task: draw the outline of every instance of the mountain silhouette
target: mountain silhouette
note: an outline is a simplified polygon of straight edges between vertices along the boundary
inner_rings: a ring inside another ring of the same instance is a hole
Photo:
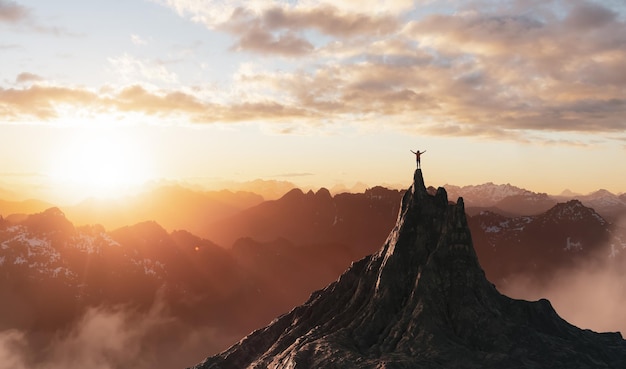
[[[18,201],[13,201],[4,199],[0,199],[0,215],[5,217],[9,216],[13,214],[29,214],[43,211],[49,208],[53,207],[53,205],[49,203],[39,200],[32,199],[28,200]]]
[[[237,214],[222,219],[205,227],[206,237],[223,246],[228,248],[243,236],[262,242],[274,241],[279,238],[284,238],[296,244],[302,245],[320,243],[340,243],[350,246],[361,258],[376,251],[384,241],[389,229],[393,226],[402,192],[395,190],[391,190],[381,187],[374,187],[360,194],[343,193],[332,196],[325,187],[316,192],[310,191],[306,193],[299,189],[292,190],[279,199],[265,202],[244,210]]]
[[[531,301],[515,300],[500,294],[486,278],[475,253],[465,214],[463,199],[459,198],[456,204],[449,204],[445,189],[439,188],[433,196],[426,190],[421,170],[415,171],[413,184],[403,196],[397,222],[380,251],[355,262],[339,279],[320,291],[313,293],[307,302],[273,321],[270,325],[254,332],[229,349],[196,365],[194,369],[228,368],[534,368],[621,368],[626,361],[626,343],[619,333],[597,333],[577,328],[560,318],[547,300]]]
[[[218,191],[197,191],[182,186],[170,185],[153,188],[133,196],[116,199],[88,199],[74,206],[67,207],[63,209],[68,218],[78,225],[93,224],[101,224],[107,229],[114,229],[146,221],[153,220],[169,231],[184,229],[202,237],[207,237],[206,225],[222,218],[230,216],[262,202],[263,198],[259,195],[249,192],[234,192],[226,190]]]
[[[0,332],[5,329],[25,329],[33,333],[63,331],[92,306],[124,306],[146,314],[155,304],[165,304],[169,314],[182,322],[202,326],[211,326],[220,339],[215,341],[213,352],[222,351],[252,330],[262,326],[276,316],[306,301],[311,292],[323,287],[337,278],[357,257],[348,246],[337,243],[301,245],[282,239],[264,242],[241,237],[230,250],[223,248],[208,240],[182,230],[170,232],[154,221],[143,222],[110,231],[99,225],[75,227],[59,208],[51,208],[39,213],[28,215],[17,222],[0,217],[0,301],[7,302],[0,305]],[[202,357],[205,351],[185,364],[189,365]]]

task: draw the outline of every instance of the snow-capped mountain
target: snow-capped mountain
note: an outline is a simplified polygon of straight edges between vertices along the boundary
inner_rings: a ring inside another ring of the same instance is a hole
[[[230,251],[184,231],[168,232],[155,222],[145,222],[108,232],[101,226],[74,227],[56,207],[31,215],[18,222],[12,222],[0,217],[0,298],[13,303],[0,305],[0,329],[56,330],[69,323],[86,307],[122,304],[141,310],[149,309],[158,299],[167,305],[171,314],[186,321],[208,323],[226,337],[243,334],[305,299],[311,291],[322,287],[337,277],[357,256],[346,245],[334,243],[297,245],[285,240],[260,243],[250,239],[242,239]]]
[[[487,210],[508,216],[535,215],[542,213],[553,207],[559,202],[566,202],[570,200],[578,200],[586,206],[592,208],[610,222],[618,221],[620,217],[626,215],[626,194],[616,195],[604,189],[585,195],[573,193],[572,191],[566,190],[559,195],[552,196],[545,193],[538,193],[514,186],[510,184],[495,184],[491,182],[479,185],[471,185],[461,187],[447,184],[444,186],[450,195],[450,199],[454,200],[459,197],[463,197],[466,204],[466,211],[471,215],[475,215],[482,211]]]
[[[476,250],[489,278],[497,284],[502,282],[509,276],[522,273],[529,273],[538,279],[545,278],[562,268],[574,266],[578,261],[596,259],[605,261],[610,258],[626,252],[626,243],[622,241],[624,230],[608,222],[593,209],[585,206],[579,200],[572,200],[565,203],[559,203],[545,213],[533,216],[507,217],[491,212],[485,211],[471,217],[469,221],[475,241]]]
[[[453,185],[447,184],[443,186],[449,194],[449,198],[453,201],[459,197],[463,197],[464,201],[475,206],[480,206],[487,207],[495,205],[498,202],[510,196],[524,195],[530,191],[509,184],[497,185],[491,182],[478,185],[469,185],[461,187]]]
[[[63,230],[54,230],[44,231],[25,224],[6,225],[0,229],[0,249],[2,253],[0,260],[0,266],[6,266],[13,265],[13,271],[29,269],[31,275],[41,276],[42,279],[50,277],[57,278],[64,276],[68,282],[75,282],[79,275],[73,270],[67,257],[73,253],[88,255],[95,254],[102,254],[105,249],[122,247],[119,243],[115,241],[99,227],[84,227],[79,231],[63,234]]]
[[[482,210],[489,209],[502,214],[523,215],[531,215],[538,214],[545,211],[555,205],[557,202],[545,193],[537,193],[508,184],[498,185],[490,182],[484,184],[459,187],[460,186],[446,185],[444,186],[450,195],[450,199],[454,201],[459,197],[463,197],[466,204],[468,213],[474,214]]]
[[[620,217],[626,215],[626,195],[619,196],[603,189],[601,189],[590,194],[577,197],[585,205],[593,208],[601,214],[613,220],[617,220]]]

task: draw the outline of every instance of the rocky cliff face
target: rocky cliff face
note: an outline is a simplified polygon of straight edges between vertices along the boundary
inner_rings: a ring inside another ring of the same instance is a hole
[[[511,299],[502,295],[486,279],[477,259],[467,223],[462,198],[455,204],[449,204],[445,189],[439,188],[433,196],[427,192],[420,169],[414,173],[414,183],[404,195],[396,224],[380,251],[353,264],[336,282],[313,294],[307,302],[278,318],[265,328],[256,331],[223,353],[208,358],[194,369],[223,368],[470,368],[621,368],[626,361],[626,343],[618,333],[596,333],[576,328],[559,317],[546,299],[532,302]]]

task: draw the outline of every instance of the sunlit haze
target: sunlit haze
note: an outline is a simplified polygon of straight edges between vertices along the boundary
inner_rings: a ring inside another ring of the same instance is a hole
[[[618,194],[626,191],[626,47],[626,6],[623,1],[316,1],[230,1],[147,0],[122,2],[100,1],[0,1],[1,56],[0,91],[0,188],[22,198],[31,197],[72,203],[86,197],[110,197],[124,194],[147,182],[174,181],[213,188],[258,179],[290,182],[305,188],[364,185],[409,186],[415,162],[410,150],[427,150],[422,162],[432,186],[508,183],[534,191],[557,194],[566,189],[583,194],[603,188]]]

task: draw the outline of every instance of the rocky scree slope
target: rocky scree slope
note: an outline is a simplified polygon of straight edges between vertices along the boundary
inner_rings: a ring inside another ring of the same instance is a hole
[[[196,365],[194,369],[226,368],[533,368],[621,368],[626,361],[626,343],[619,333],[599,333],[579,329],[560,318],[546,299],[533,302],[512,299],[500,294],[486,279],[476,257],[461,198],[454,204],[449,204],[445,190],[440,187],[434,195],[428,195],[420,169],[414,173],[414,183],[404,195],[396,225],[380,251],[353,264],[336,282],[313,294],[307,302],[275,320],[268,326],[254,332],[229,349]]]

